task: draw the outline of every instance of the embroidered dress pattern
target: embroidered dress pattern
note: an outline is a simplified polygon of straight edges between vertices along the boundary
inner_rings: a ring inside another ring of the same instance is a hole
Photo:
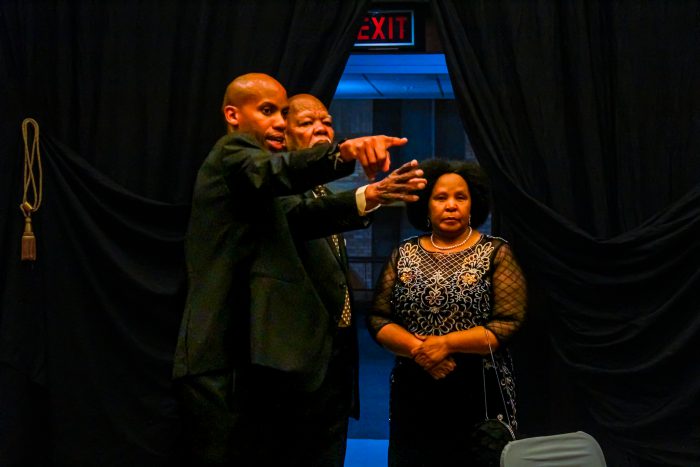
[[[473,246],[461,251],[449,253],[427,251],[416,242],[409,241],[399,247],[396,269],[398,277],[393,290],[394,317],[411,333],[426,335],[442,335],[486,324],[492,317],[492,283],[490,274],[495,247],[493,237],[484,237]],[[506,397],[512,425],[516,428],[515,383],[512,372],[512,361],[508,351],[495,353],[498,379]],[[489,357],[482,360],[488,375],[492,375],[493,365]]]
[[[396,315],[411,333],[431,335],[443,335],[451,332],[463,330],[486,323],[490,315],[490,301],[491,287],[490,280],[484,280],[490,264],[489,258],[494,249],[491,241],[460,252],[450,253],[430,253],[422,249],[418,244],[406,243],[400,247],[397,267],[400,279],[395,287],[394,295]]]

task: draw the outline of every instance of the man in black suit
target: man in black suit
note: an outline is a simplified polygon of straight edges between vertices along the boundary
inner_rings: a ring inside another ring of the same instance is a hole
[[[291,421],[287,443],[302,447],[306,453],[304,459],[298,459],[300,464],[312,466],[344,466],[349,416],[359,417],[357,330],[349,284],[349,269],[344,239],[340,231],[324,238],[310,237],[302,225],[293,224],[292,230],[300,259],[320,298],[318,313],[331,316],[329,331],[333,343],[325,377],[318,389],[310,393],[289,394],[295,414]],[[284,197],[281,202],[290,210],[303,203],[311,205],[321,202],[337,212],[343,212],[348,225],[370,225],[368,213],[381,205],[397,201],[415,201],[419,197],[411,193],[423,179],[410,180],[423,174],[413,169],[418,161],[413,161],[398,169],[382,180],[353,190],[333,194],[322,184],[303,195]],[[290,98],[286,132],[287,149],[293,151],[309,148],[322,144],[331,144],[334,139],[332,118],[323,103],[310,94],[299,94]]]
[[[332,349],[330,316],[318,312],[319,297],[298,256],[290,225],[311,225],[319,238],[349,227],[342,211],[314,206],[283,207],[279,196],[300,193],[353,172],[355,159],[361,162],[369,178],[389,167],[388,148],[405,144],[406,139],[383,136],[370,136],[293,152],[284,152],[287,104],[286,90],[272,77],[254,72],[234,79],[227,88],[222,110],[230,132],[218,141],[199,170],[194,191],[191,216],[185,243],[189,283],[185,310],[176,349],[173,373],[181,399],[186,441],[191,465],[223,464],[246,465],[294,465],[295,447],[284,443],[283,421],[287,419],[286,394],[290,391],[314,392],[323,382]]]

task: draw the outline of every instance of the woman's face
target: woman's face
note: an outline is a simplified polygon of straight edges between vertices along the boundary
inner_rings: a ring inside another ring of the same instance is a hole
[[[469,225],[469,219],[471,207],[471,198],[467,182],[459,175],[451,173],[440,176],[434,186],[428,205],[428,210],[433,232],[453,237],[457,236],[466,231]]]

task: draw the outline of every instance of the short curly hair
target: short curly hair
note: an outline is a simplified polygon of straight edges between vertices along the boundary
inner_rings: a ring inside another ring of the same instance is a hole
[[[477,228],[485,222],[490,212],[491,200],[490,184],[487,176],[478,163],[459,160],[428,159],[421,162],[419,166],[424,172],[424,177],[427,181],[426,187],[418,192],[419,200],[412,203],[407,203],[407,217],[412,226],[421,231],[430,231],[431,229],[427,221],[429,200],[436,182],[442,175],[454,173],[462,177],[467,184],[471,197],[471,226]]]

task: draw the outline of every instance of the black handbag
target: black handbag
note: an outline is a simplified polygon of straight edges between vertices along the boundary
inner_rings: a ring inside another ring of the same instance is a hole
[[[505,415],[499,414],[494,418],[489,418],[486,390],[486,383],[485,370],[482,364],[482,377],[484,392],[485,420],[476,424],[473,428],[471,435],[471,442],[472,458],[476,465],[486,467],[499,467],[501,454],[507,443],[516,439],[516,435],[514,429],[514,420],[509,416],[506,402],[498,375],[498,370],[488,336],[487,337],[491,359],[504,409]]]

